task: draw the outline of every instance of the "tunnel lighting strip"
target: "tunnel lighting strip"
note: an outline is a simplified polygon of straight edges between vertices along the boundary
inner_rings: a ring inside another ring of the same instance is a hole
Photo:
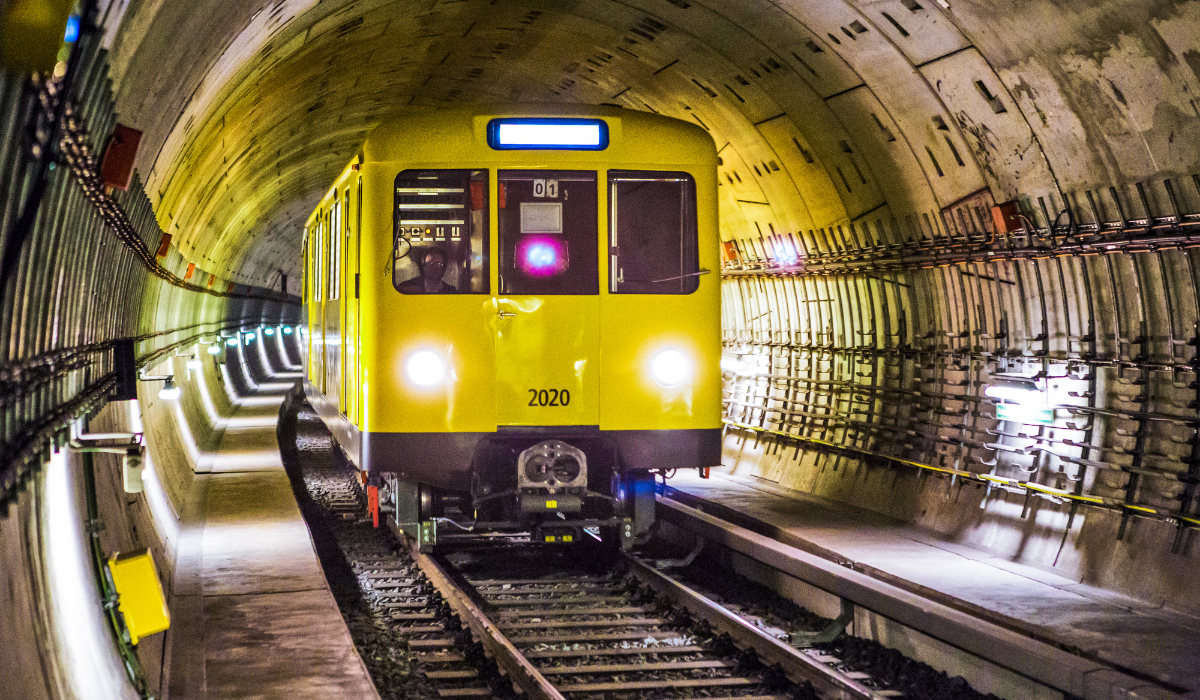
[[[995,485],[1017,489],[1016,493],[1032,491],[1037,495],[1118,511],[1133,511],[1133,515],[1148,517],[1174,523],[1179,527],[1200,528],[1200,519],[1169,510],[1130,504],[1120,500],[1107,497],[1077,494],[1032,482],[963,470],[937,466],[859,448],[842,445],[825,440],[747,424],[723,418],[723,423],[728,426],[783,438],[861,457],[873,457],[931,472],[946,474],[984,485]]]
[[[109,372],[81,390],[70,399],[53,407],[37,422],[26,426],[11,440],[0,445],[0,483],[3,489],[0,500],[0,508],[11,501],[14,496],[25,484],[30,473],[26,466],[41,458],[48,443],[59,446],[66,443],[66,430],[73,421],[97,410],[108,401],[116,382],[116,372]],[[139,369],[155,362],[179,348],[195,343],[204,335],[247,326],[257,327],[263,322],[255,320],[236,323],[193,335],[165,346],[138,358],[136,364]],[[176,332],[182,329],[176,329],[152,335]]]
[[[856,387],[854,391],[879,393],[912,397],[935,398],[974,403],[995,403],[984,397],[967,394],[955,394],[908,391],[880,386],[875,387],[847,382],[837,383],[831,380],[818,380],[774,374],[739,371],[733,373],[739,376],[811,384],[824,384],[835,387]],[[1065,410],[1076,415],[1101,415],[1129,420],[1140,420],[1168,422],[1195,428],[1200,426],[1200,417],[1151,412],[1126,411],[1075,404],[1054,404],[1046,407],[1057,410]],[[1051,359],[1050,363],[1065,364],[1088,364],[1102,367],[1135,366],[1166,371],[1173,370],[1192,373],[1198,372],[1196,367],[1181,363],[1175,365],[1146,363],[1141,365],[1125,360],[1118,360]],[[1064,375],[1052,375],[1049,379],[1072,379]],[[1074,381],[1086,381],[1085,377]],[[839,399],[848,403],[851,399]],[[771,399],[779,402],[785,399]]]
[[[834,425],[849,426],[858,431],[913,434],[945,444],[985,449],[1000,449],[1026,456],[1039,449],[1065,462],[1125,473],[1140,473],[1183,481],[1187,481],[1188,473],[1151,466],[1134,467],[1098,460],[1084,460],[1051,452],[1041,445],[1064,445],[1128,455],[1133,453],[1116,448],[1085,445],[1069,439],[984,431],[990,434],[1032,441],[1029,445],[1018,447],[976,440],[935,435],[897,426],[893,427],[849,417],[856,414],[863,415],[869,412],[864,409],[836,409],[838,413],[823,413],[767,406],[760,402],[752,403],[735,398],[737,394],[745,394],[747,398],[771,401],[786,405],[807,404],[803,400],[772,397],[767,394],[722,388],[722,393],[730,396],[721,400],[724,407],[734,406],[764,413],[777,413],[784,417],[799,416],[821,420]],[[846,382],[823,394],[838,404],[864,405],[880,399],[874,396],[862,400],[835,396],[849,391],[907,397],[938,398],[967,403],[995,404],[991,399],[970,395],[930,394],[878,387],[872,388]],[[1065,410],[1074,414],[1101,413],[1128,420],[1159,420],[1195,426],[1198,419],[1165,415],[1150,417],[1127,417],[1116,412],[1069,404],[1047,405],[1050,410]],[[753,374],[738,371],[737,376],[806,383],[827,383],[803,378],[761,373]],[[1142,451],[1142,456],[1179,464],[1187,464],[1182,458],[1166,454]],[[1075,427],[1071,425],[1053,426],[1057,430],[1086,431],[1088,427]],[[967,409],[969,415],[992,419],[996,415]],[[921,421],[920,424],[938,428],[946,426]],[[969,426],[970,433],[979,434],[981,429]]]
[[[120,340],[131,340],[136,343],[162,336],[222,323],[221,321],[210,321],[172,329],[143,334],[126,338],[118,338],[89,344],[58,349],[19,360],[11,364],[0,366],[0,382],[17,385],[15,390],[0,394],[3,399],[7,400],[36,388],[44,382],[95,363],[91,356],[107,352]],[[223,329],[219,328],[204,333],[218,332]]]

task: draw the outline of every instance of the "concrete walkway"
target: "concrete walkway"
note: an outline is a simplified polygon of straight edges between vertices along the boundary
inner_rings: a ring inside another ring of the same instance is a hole
[[[270,382],[248,380],[249,395],[237,398],[216,448],[203,462],[211,472],[197,475],[192,498],[182,518],[168,668],[167,700],[248,699],[368,699],[379,698],[351,639],[325,579],[281,461],[276,436],[276,422],[282,400],[300,376],[289,363],[267,368]],[[229,372],[241,371],[231,354]]]
[[[857,570],[932,599],[1065,648],[1081,650],[1083,655],[1132,673],[1193,691],[1200,689],[1200,620],[1157,608],[1131,598],[1089,586],[1061,576],[946,541],[929,532],[752,477],[736,476],[714,470],[710,479],[701,479],[694,471],[682,471],[667,482],[667,496],[704,509],[714,516],[727,518],[791,546],[834,560],[852,562]]]

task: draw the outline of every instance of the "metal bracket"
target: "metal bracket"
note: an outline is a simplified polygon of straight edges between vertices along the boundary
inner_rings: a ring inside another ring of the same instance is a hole
[[[855,614],[855,606],[851,601],[845,598],[841,598],[841,614],[822,630],[814,632],[792,632],[790,642],[793,647],[804,648],[831,642],[843,633],[849,624],[853,622]]]
[[[670,559],[656,560],[652,562],[653,567],[658,570],[678,568],[686,567],[692,564],[705,547],[706,541],[702,538],[698,537],[694,548],[684,557],[680,559]]]

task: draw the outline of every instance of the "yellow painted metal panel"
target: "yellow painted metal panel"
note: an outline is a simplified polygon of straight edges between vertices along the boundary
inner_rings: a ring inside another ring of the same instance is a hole
[[[107,564],[119,597],[119,607],[131,637],[131,643],[137,644],[140,639],[165,630],[170,626],[170,617],[162,587],[152,558],[146,550],[121,554],[114,554]]]
[[[496,334],[495,410],[497,425],[599,425],[600,350],[600,298],[596,296],[507,296],[498,298],[498,312],[495,320]],[[514,314],[510,317],[500,317],[500,312]],[[561,405],[566,391],[567,405]]]
[[[492,431],[496,426],[492,411],[494,366],[493,343],[496,311],[491,297],[479,295],[403,295],[392,289],[390,280],[379,284],[388,288],[378,290],[379,327],[388,331],[371,334],[368,325],[364,327],[374,346],[374,356],[370,362],[367,404],[373,431],[410,432]],[[414,354],[422,351],[433,352],[446,363],[446,379],[431,387],[420,387],[406,376],[406,365]]]
[[[601,334],[604,339],[604,366],[600,389],[601,399],[600,426],[607,430],[694,429],[721,427],[720,338],[720,319],[716,311],[719,279],[711,275],[702,279],[700,290],[690,295],[608,295],[603,309]],[[662,387],[651,377],[650,366],[656,354],[669,347],[684,353],[690,364],[688,375],[678,386]]]

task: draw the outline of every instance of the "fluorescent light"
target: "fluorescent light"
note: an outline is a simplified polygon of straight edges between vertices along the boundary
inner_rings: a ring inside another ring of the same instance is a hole
[[[996,409],[996,419],[1003,421],[1011,421],[1031,425],[1054,425],[1055,413],[1054,409],[1016,404],[997,404]]]
[[[497,149],[559,149],[602,150],[608,146],[608,131],[606,122],[597,119],[537,118],[506,118],[492,120],[488,126],[488,142],[491,147]]]
[[[530,124],[509,123],[499,125],[498,143],[505,146],[534,145],[598,146],[600,142],[600,132],[598,124]]]
[[[1028,404],[1034,402],[1038,402],[1045,403],[1045,396],[1043,392],[1010,386],[999,385],[985,387],[984,394],[991,398],[1014,402],[1020,404]]]

